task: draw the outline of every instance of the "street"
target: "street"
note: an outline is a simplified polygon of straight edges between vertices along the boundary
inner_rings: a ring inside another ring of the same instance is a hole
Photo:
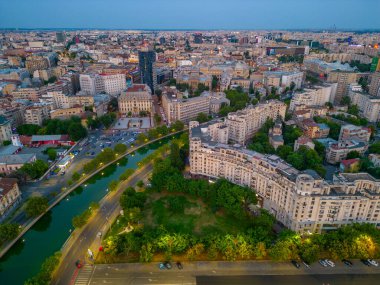
[[[337,261],[336,268],[324,268],[316,263],[312,264],[311,268],[301,267],[301,269],[297,269],[289,262],[254,261],[218,262],[195,262],[183,263],[184,269],[180,270],[172,263],[173,266],[171,270],[160,270],[157,263],[104,264],[85,267],[79,271],[75,284],[76,285],[115,284],[113,285],[130,284],[203,284],[255,284],[259,285],[263,284],[290,284],[299,285],[304,284],[313,285],[332,284],[336,285],[357,284],[369,285],[370,284],[375,284],[380,275],[380,268],[376,267],[366,267],[360,261],[354,260],[354,267],[350,268]]]
[[[90,247],[94,253],[97,249],[96,245],[100,245],[100,240],[96,233],[100,232],[105,233],[106,229],[110,225],[120,212],[119,199],[123,191],[119,190],[120,191],[111,192],[101,200],[99,209],[90,220],[79,232],[75,231],[67,242],[62,251],[62,262],[56,273],[52,284],[73,284],[72,280],[78,272],[78,270],[75,265],[76,260],[89,261],[87,251]],[[121,184],[121,189],[124,189],[128,186],[135,185],[140,180],[145,180],[152,169],[151,164],[141,169],[137,170],[135,174],[127,181]]]

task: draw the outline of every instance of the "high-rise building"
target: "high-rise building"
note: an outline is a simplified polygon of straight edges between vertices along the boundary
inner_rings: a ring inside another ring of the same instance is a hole
[[[376,72],[371,75],[371,82],[369,86],[369,94],[373,96],[380,96],[380,72]]]
[[[147,84],[150,88],[152,93],[153,94],[156,87],[156,75],[155,68],[156,54],[154,50],[150,47],[147,46],[142,48],[139,52],[139,67],[141,83],[143,84]]]
[[[341,101],[343,97],[348,95],[349,88],[349,84],[357,82],[358,78],[358,73],[350,71],[348,71],[334,70],[328,74],[327,81],[331,83],[337,83],[337,88],[334,100],[335,103],[339,104]]]
[[[65,40],[66,37],[64,32],[57,32],[56,34],[56,38],[57,42],[61,43],[66,41]]]

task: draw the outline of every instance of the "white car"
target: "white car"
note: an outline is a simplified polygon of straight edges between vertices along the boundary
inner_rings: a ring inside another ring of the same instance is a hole
[[[379,265],[378,262],[372,259],[368,259],[367,261],[372,265],[377,267]]]
[[[335,263],[330,260],[326,259],[325,258],[325,262],[331,267],[335,267]]]
[[[325,260],[321,259],[320,258],[319,262],[323,267],[327,267],[328,265]]]

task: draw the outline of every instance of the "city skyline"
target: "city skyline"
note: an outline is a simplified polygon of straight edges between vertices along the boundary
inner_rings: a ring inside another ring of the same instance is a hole
[[[380,18],[375,16],[380,7],[380,2],[375,0],[367,0],[363,1],[355,0],[321,0],[316,3],[310,0],[301,1],[297,0],[282,1],[276,0],[256,0],[218,1],[214,0],[204,1],[196,0],[191,2],[191,6],[186,6],[182,1],[172,0],[162,0],[158,1],[146,0],[135,3],[118,0],[107,1],[107,7],[103,7],[104,1],[97,0],[93,1],[83,0],[79,3],[72,0],[69,0],[59,4],[59,13],[54,2],[43,0],[30,6],[25,0],[10,1],[6,0],[0,3],[0,28],[39,29],[132,29],[183,30],[234,30],[245,29],[249,30],[272,29],[331,29],[335,27],[339,30],[370,30],[380,28]]]

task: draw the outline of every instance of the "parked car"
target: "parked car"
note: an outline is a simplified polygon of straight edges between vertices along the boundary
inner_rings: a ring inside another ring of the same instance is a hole
[[[379,265],[378,262],[372,259],[367,259],[368,262],[372,265],[377,267]]]
[[[305,261],[302,261],[302,262],[305,266],[306,267],[310,269],[311,267],[309,263]]]
[[[302,266],[295,260],[291,260],[291,263],[298,269]]]
[[[371,263],[367,260],[363,259],[361,260],[363,264],[367,266],[371,266]]]
[[[177,263],[176,261],[176,265],[179,270],[182,270],[183,268],[182,263],[178,261]]]
[[[335,267],[335,263],[332,261],[328,259],[325,259],[325,262],[331,267]]]
[[[327,267],[328,265],[325,260],[321,259],[320,258],[319,262],[323,267]]]
[[[162,270],[166,269],[166,267],[164,263],[160,263],[159,265],[159,269]]]
[[[170,270],[172,267],[171,263],[169,261],[165,261],[167,262],[164,262],[164,264],[166,268],[166,269]]]
[[[352,267],[353,265],[353,264],[350,260],[344,259],[341,261],[347,266]]]

